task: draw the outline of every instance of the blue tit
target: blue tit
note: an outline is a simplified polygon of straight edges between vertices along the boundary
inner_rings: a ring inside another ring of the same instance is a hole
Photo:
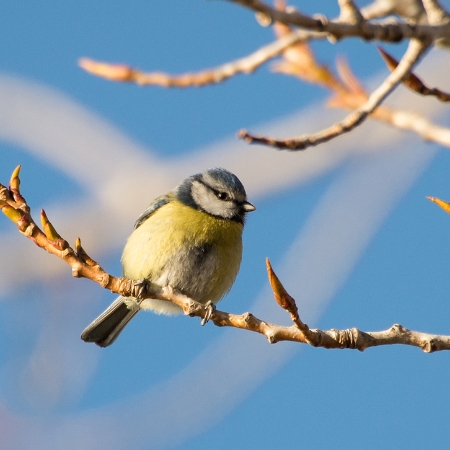
[[[121,258],[124,276],[134,280],[145,280],[151,285],[166,286],[171,285],[194,300],[204,304],[210,301],[215,304],[230,290],[239,270],[242,254],[242,235],[246,213],[255,210],[254,206],[247,201],[246,193],[243,185],[235,175],[222,168],[214,168],[187,178],[172,191],[154,200],[138,219],[135,224],[135,228],[127,241]],[[101,347],[106,347],[113,343],[126,325],[141,309],[152,310],[160,314],[176,314],[182,312],[181,308],[171,302],[154,299],[145,299],[139,302],[134,298],[118,297],[109,307],[82,332],[81,338],[87,342],[94,342]]]

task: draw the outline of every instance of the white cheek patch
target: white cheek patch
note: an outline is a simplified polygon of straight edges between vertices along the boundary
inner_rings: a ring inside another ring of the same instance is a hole
[[[214,178],[208,173],[204,173],[201,178],[205,181],[206,185],[210,186],[217,191],[224,191],[230,194],[230,187],[220,180]],[[241,192],[242,191],[235,189],[231,190],[232,199],[239,203],[246,201],[246,196],[245,191]]]
[[[225,218],[232,218],[235,212],[234,209],[234,203],[231,201],[227,201],[219,200],[214,192],[202,183],[197,180],[193,181],[191,191],[192,197],[197,205],[202,209],[208,213]]]

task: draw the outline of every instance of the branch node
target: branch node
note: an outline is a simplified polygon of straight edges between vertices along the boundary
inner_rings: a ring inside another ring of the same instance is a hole
[[[191,317],[196,316],[199,310],[199,305],[194,302],[189,302],[185,309],[183,307],[184,313],[185,315],[189,315]]]
[[[405,332],[409,331],[408,329],[404,327],[400,324],[395,324],[391,327],[390,331],[394,333],[404,334]]]
[[[359,25],[363,23],[364,19],[361,13],[352,0],[338,0],[339,5],[340,9],[339,22],[344,23],[348,23],[354,25]]]
[[[420,342],[420,346],[422,350],[426,353],[431,353],[436,351],[437,349],[436,343],[434,338],[430,338],[428,339],[424,339]]]
[[[253,316],[251,313],[247,312],[245,312],[242,316],[244,323],[248,324],[251,320]]]
[[[132,280],[128,279],[123,279],[125,278],[121,277],[118,280],[118,285],[117,290],[118,294],[122,296],[127,297],[130,295],[132,284]]]
[[[337,342],[340,348],[344,348],[353,349],[358,348],[357,342],[358,338],[359,330],[355,328],[350,328],[352,329],[348,329],[342,330],[332,329],[334,336],[335,341]]]
[[[337,37],[334,35],[329,34],[328,36],[327,34],[327,40],[333,45],[337,43],[338,41]]]
[[[72,276],[77,278],[81,278],[82,276],[80,272],[81,266],[81,265],[72,266]]]
[[[17,225],[20,231],[27,237],[31,238],[35,227],[34,223],[31,223],[29,219],[26,215],[22,215],[22,216],[17,223]]]
[[[273,333],[274,332],[268,332],[267,334],[266,332],[266,337],[269,343],[272,344],[276,343],[275,336]]]
[[[295,6],[291,5],[287,5],[285,8],[285,12],[289,14],[294,14],[299,12],[299,11]]]
[[[272,17],[264,12],[258,11],[255,13],[255,18],[258,24],[262,27],[266,28],[272,25],[273,21]]]
[[[316,21],[317,27],[319,31],[324,31],[326,27],[327,27],[329,23],[329,19],[324,15],[319,13],[312,15],[312,18]]]
[[[106,273],[103,273],[102,276],[99,277],[98,281],[100,285],[104,288],[106,288],[108,285],[110,281],[110,275]]]

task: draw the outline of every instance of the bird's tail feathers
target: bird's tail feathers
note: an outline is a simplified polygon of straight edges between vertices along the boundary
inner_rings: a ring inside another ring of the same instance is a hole
[[[89,325],[85,329],[81,335],[81,339],[87,342],[93,342],[102,347],[106,347],[112,344],[117,338],[129,321],[136,315],[140,308],[135,301],[129,301],[135,299],[126,298],[120,296],[98,317]]]

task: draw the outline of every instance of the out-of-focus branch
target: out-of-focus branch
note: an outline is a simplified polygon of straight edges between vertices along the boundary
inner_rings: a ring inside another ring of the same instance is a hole
[[[281,140],[263,136],[256,136],[244,130],[238,131],[238,136],[249,143],[259,143],[275,147],[280,149],[299,150],[303,150],[311,146],[315,146],[328,141],[350,131],[362,123],[381,103],[395,88],[410,71],[413,66],[417,62],[428,47],[428,43],[424,43],[416,40],[411,40],[409,44],[408,48],[399,64],[375,91],[370,95],[365,103],[354,111],[341,121],[334,124],[330,127],[314,134],[301,136],[302,137]]]
[[[107,79],[111,81],[133,83],[141,85],[156,85],[164,87],[175,87],[179,88],[196,87],[200,87],[216,83],[220,83],[238,74],[249,74],[253,72],[266,62],[278,56],[289,47],[299,42],[313,38],[321,37],[319,33],[312,32],[304,30],[297,30],[259,49],[255,52],[242,58],[228,62],[215,68],[208,69],[193,73],[187,73],[179,75],[171,75],[160,72],[154,72],[146,73],[129,66],[96,61],[88,58],[83,58],[79,60],[79,66],[91,74]]]
[[[425,10],[428,22],[432,25],[447,23],[447,25],[450,21],[450,16],[440,4],[437,0],[421,0]]]
[[[412,131],[425,140],[439,144],[450,148],[450,129],[433,123],[421,114],[411,111],[393,108],[385,105],[380,105],[369,117],[391,125],[401,130]],[[328,103],[329,106],[352,109],[365,102],[368,96],[360,83],[343,60],[338,60],[337,68],[341,79],[341,85],[338,89],[334,89],[334,94]]]
[[[307,40],[302,40],[286,49],[282,54],[282,58],[274,62],[270,68],[275,72],[294,76],[304,81],[324,87],[333,91],[337,91],[341,89],[341,83],[333,74],[326,65],[319,64],[316,60]],[[273,25],[273,30],[277,38],[281,39],[288,35],[292,32],[291,28],[278,22]],[[278,9],[283,9],[286,7],[285,2],[281,0],[277,0],[275,4]]]
[[[425,11],[421,0],[374,0],[373,2],[361,8],[361,13],[366,20],[381,18],[394,14],[405,18],[409,20],[419,21],[424,17]]]
[[[450,94],[444,92],[437,88],[429,88],[423,83],[421,79],[417,77],[414,73],[410,73],[408,76],[403,79],[402,83],[413,91],[421,95],[426,96],[435,96],[439,100],[443,102],[450,102]],[[377,47],[379,51],[386,63],[386,64],[391,71],[395,69],[398,65],[398,61],[390,54],[380,47]]]
[[[229,326],[263,334],[271,344],[281,341],[292,341],[330,349],[341,349],[345,348],[363,350],[370,347],[397,344],[416,346],[428,353],[443,350],[450,350],[450,337],[430,334],[409,330],[397,324],[387,330],[379,332],[364,332],[357,329],[335,330],[324,331],[310,328],[301,320],[295,300],[288,294],[267,260],[268,277],[277,303],[289,313],[294,324],[289,327],[273,324],[262,320],[249,313],[238,315],[212,309],[188,297],[169,286],[163,288],[151,287],[142,288],[141,283],[128,279],[115,277],[107,273],[86,253],[78,238],[75,252],[69,245],[56,231],[43,211],[41,215],[42,230],[37,226],[32,218],[29,207],[20,192],[19,165],[13,173],[8,188],[0,184],[0,210],[15,223],[21,233],[33,241],[41,248],[57,256],[70,265],[74,276],[88,278],[115,293],[125,296],[136,296],[140,294],[141,298],[154,298],[173,302],[182,308],[186,315],[208,318],[217,326]]]
[[[407,23],[396,20],[388,19],[377,22],[364,21],[360,23],[343,22],[338,19],[330,20],[322,16],[317,16],[311,17],[294,10],[285,11],[281,11],[266,4],[258,0],[230,0],[230,1],[241,5],[256,12],[262,13],[271,18],[272,22],[279,22],[293,26],[326,33],[333,37],[333,39],[339,39],[351,37],[359,37],[369,41],[374,40],[389,42],[398,42],[403,40],[416,38],[419,40],[430,41],[434,41],[441,38],[450,38],[450,26],[448,23],[426,24]]]
[[[386,122],[401,130],[410,131],[414,132],[427,141],[434,142],[444,146],[450,149],[450,129],[434,124],[423,116],[415,112],[384,107],[381,107],[373,113],[373,118]]]
[[[287,49],[283,54],[283,59],[274,65],[274,70],[323,87],[332,91],[332,96],[327,104],[332,107],[353,110],[366,103],[369,96],[360,82],[352,72],[343,58],[338,58],[337,65],[338,77],[326,66],[318,63],[307,42],[301,42]],[[415,112],[393,108],[382,104],[370,114],[371,118],[387,123],[399,129],[411,131],[426,140],[438,143],[450,148],[450,129],[434,124],[420,114]],[[273,30],[277,36],[284,36],[290,32],[290,28],[284,24],[276,23]],[[284,8],[284,3],[278,2],[277,7]],[[407,80],[411,77],[407,76]]]
[[[344,23],[361,24],[364,20],[364,19],[360,11],[356,6],[353,0],[338,0],[338,2],[340,9],[339,21]]]

